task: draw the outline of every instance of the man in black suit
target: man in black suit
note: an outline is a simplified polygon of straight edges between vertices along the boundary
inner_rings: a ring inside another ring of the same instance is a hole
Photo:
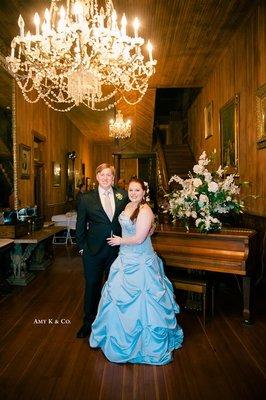
[[[119,214],[123,211],[129,200],[127,194],[124,190],[113,187],[115,171],[113,166],[105,163],[97,167],[96,172],[96,178],[99,184],[98,188],[84,194],[79,201],[77,213],[76,237],[83,259],[85,283],[84,308],[84,314],[83,325],[77,333],[77,338],[84,338],[90,334],[91,325],[94,320],[96,315],[101,292],[102,283],[104,274],[107,276],[111,265],[117,256],[119,250],[119,246],[109,246],[106,239],[113,234],[121,236],[121,228],[118,219]]]

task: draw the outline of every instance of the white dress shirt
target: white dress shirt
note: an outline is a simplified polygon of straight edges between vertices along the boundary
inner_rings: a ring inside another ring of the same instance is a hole
[[[103,209],[105,209],[105,194],[106,190],[99,186],[98,185],[98,190],[102,206],[103,206]],[[109,196],[113,212],[114,215],[115,209],[115,204],[113,188],[111,186],[109,190],[108,188],[109,194],[110,192]]]

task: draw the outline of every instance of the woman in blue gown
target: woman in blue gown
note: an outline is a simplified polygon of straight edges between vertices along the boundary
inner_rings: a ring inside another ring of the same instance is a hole
[[[183,340],[183,331],[176,321],[176,315],[180,310],[174,299],[173,289],[172,285],[164,273],[162,261],[155,253],[152,246],[149,232],[154,221],[154,216],[151,209],[146,202],[147,187],[142,180],[136,178],[130,181],[128,191],[130,202],[120,215],[119,220],[122,227],[122,237],[114,236],[107,239],[111,246],[120,245],[119,255],[110,268],[109,276],[103,288],[96,318],[92,325],[92,329],[89,341],[91,347],[99,347],[110,361],[120,363],[139,363],[157,365],[163,365],[172,361],[173,350],[180,348]]]

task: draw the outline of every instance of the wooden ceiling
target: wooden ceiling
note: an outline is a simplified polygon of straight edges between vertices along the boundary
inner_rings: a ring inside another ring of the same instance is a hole
[[[208,78],[224,51],[228,43],[243,20],[255,5],[256,1],[244,0],[134,0],[113,0],[119,19],[125,11],[129,26],[136,15],[141,20],[140,35],[146,40],[150,39],[154,47],[154,56],[157,60],[156,74],[151,78],[149,85],[150,89],[175,87],[186,88],[204,86]],[[26,28],[33,31],[33,15],[36,10],[42,16],[45,8],[50,4],[50,0],[0,0],[0,51],[5,57],[9,52],[10,44],[13,37],[18,34],[19,29],[17,23],[18,15],[22,14],[26,24]],[[107,140],[107,124],[114,111],[106,113],[93,112],[83,107],[79,107],[66,114],[83,133],[97,141]],[[141,102],[137,106],[130,108],[126,107],[127,113],[126,117],[131,117],[134,125],[134,117],[141,106]]]

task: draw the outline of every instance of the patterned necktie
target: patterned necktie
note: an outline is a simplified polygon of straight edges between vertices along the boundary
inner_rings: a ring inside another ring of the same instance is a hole
[[[113,210],[110,198],[110,192],[108,190],[104,192],[105,197],[104,200],[104,209],[107,215],[111,222],[113,218]]]

